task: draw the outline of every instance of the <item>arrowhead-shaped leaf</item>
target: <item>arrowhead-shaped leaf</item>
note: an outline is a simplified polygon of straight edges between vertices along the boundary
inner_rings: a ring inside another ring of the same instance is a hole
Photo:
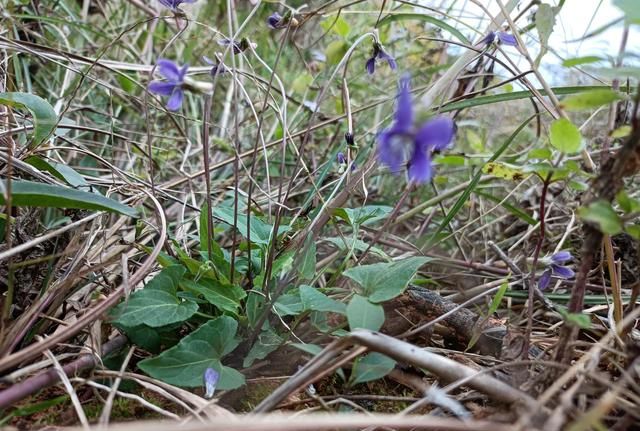
[[[146,287],[131,294],[129,298],[114,308],[111,314],[116,319],[116,323],[128,327],[134,327],[140,325],[146,325],[152,327],[158,327],[187,320],[197,311],[198,306],[195,302],[185,301],[177,296],[177,286],[186,269],[180,265],[174,265],[164,269],[150,281]]]
[[[389,300],[401,294],[405,289],[419,268],[431,259],[424,257],[412,257],[403,260],[387,263],[379,263],[368,265],[363,265],[351,268],[344,272],[344,275],[359,283],[364,288],[364,293],[371,302],[381,302]]]
[[[141,361],[137,364],[143,371],[153,377],[173,385],[187,387],[195,387],[202,386],[204,373],[207,368],[211,367],[220,373],[220,379],[217,385],[218,389],[234,389],[244,384],[244,376],[236,370],[222,365],[220,359],[237,347],[238,341],[235,336],[238,323],[230,317],[222,316],[206,323],[183,339],[175,346],[156,357]]]

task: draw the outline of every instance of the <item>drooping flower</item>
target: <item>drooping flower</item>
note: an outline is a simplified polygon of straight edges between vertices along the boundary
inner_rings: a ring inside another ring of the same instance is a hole
[[[295,27],[299,24],[297,20],[293,17],[290,11],[283,16],[276,12],[269,16],[267,20],[267,25],[272,29],[281,29],[285,28],[290,25],[291,27]]]
[[[389,67],[393,70],[397,70],[397,63],[394,57],[387,53],[382,46],[382,45],[377,42],[374,42],[372,53],[370,58],[367,60],[366,65],[367,72],[371,75],[375,72],[376,62],[378,60],[383,61],[387,61]]]
[[[285,27],[286,27],[286,23],[283,22],[283,18],[278,12],[274,12],[273,14],[268,17],[267,22],[268,26],[272,29],[279,29]]]
[[[194,3],[198,0],[159,0],[160,3],[164,6],[170,9],[174,12],[180,12],[179,6],[183,3]]]
[[[575,274],[573,270],[567,266],[564,266],[565,262],[572,260],[572,256],[570,252],[566,251],[560,251],[547,258],[541,260],[548,266],[538,280],[538,286],[541,291],[547,288],[551,280],[552,275],[564,279],[568,279],[573,278]]]
[[[517,46],[517,41],[514,35],[505,32],[499,31],[495,32],[491,31],[482,39],[480,43],[486,46],[490,46],[492,44],[497,41],[502,44],[510,46]]]
[[[227,73],[229,70],[223,63],[215,61],[206,56],[202,56],[202,59],[208,64],[212,66],[210,73],[211,76]]]
[[[339,173],[342,174],[346,168],[348,164],[348,160],[344,153],[342,152],[338,152],[337,155],[337,160],[339,165],[340,165],[339,169]],[[350,168],[352,172],[356,170],[356,165],[354,161],[352,161],[351,164],[351,168]]]
[[[228,38],[224,38],[217,41],[218,45],[225,46],[232,45],[233,53],[236,55],[241,53],[248,49],[249,47],[256,48],[257,44],[249,42],[248,38],[243,38],[239,41],[233,41]]]
[[[393,124],[378,135],[378,156],[380,161],[389,167],[392,172],[398,173],[403,163],[407,160],[409,180],[418,183],[423,183],[429,181],[432,175],[432,169],[431,156],[433,151],[440,151],[446,149],[452,141],[455,133],[455,125],[452,119],[444,116],[437,116],[426,122],[416,129],[413,124],[413,110],[410,92],[410,77],[406,75],[401,78],[396,109]]]
[[[183,84],[188,68],[187,64],[181,67],[177,64],[170,60],[164,59],[160,59],[157,64],[158,71],[167,81],[161,81],[155,80],[150,82],[148,88],[150,92],[164,96],[169,96],[166,107],[171,111],[177,111],[180,107],[182,103],[184,95]]]
[[[216,386],[218,382],[220,375],[215,369],[211,368],[207,368],[204,373],[205,398],[212,398],[215,392]]]

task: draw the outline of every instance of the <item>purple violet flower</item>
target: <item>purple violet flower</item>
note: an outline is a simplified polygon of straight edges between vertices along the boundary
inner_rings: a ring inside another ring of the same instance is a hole
[[[510,46],[517,46],[517,41],[514,35],[505,32],[499,31],[495,32],[491,31],[481,41],[480,43],[488,46],[492,44],[497,41],[502,44]]]
[[[267,18],[267,25],[272,29],[280,29],[286,27],[286,22],[284,22],[283,16],[282,16],[277,12],[275,12]]]
[[[228,38],[224,38],[216,42],[221,46],[225,46],[232,45],[234,55],[240,54],[246,50],[251,46],[255,49],[257,46],[257,44],[249,42],[248,38],[243,38],[239,41],[233,41]]]
[[[204,373],[205,397],[209,399],[213,397],[220,375],[215,369],[211,368],[207,368]]]
[[[338,152],[337,155],[337,160],[340,166],[339,173],[343,173],[348,161],[347,158],[343,152]],[[356,165],[354,161],[352,161],[351,164],[351,170],[352,172],[356,170]]]
[[[180,107],[182,103],[184,95],[183,86],[188,67],[186,63],[181,69],[177,64],[170,60],[164,59],[159,59],[157,65],[158,71],[167,81],[162,81],[154,80],[149,83],[148,90],[153,93],[164,96],[169,96],[166,107],[171,111],[177,111]]]
[[[375,71],[376,63],[377,60],[386,61],[392,70],[397,70],[397,63],[394,57],[387,53],[384,49],[380,43],[374,42],[373,49],[371,56],[366,63],[366,67],[368,74],[372,75]]]
[[[410,92],[410,77],[406,75],[401,78],[395,115],[393,124],[378,135],[378,156],[380,161],[389,167],[393,173],[398,173],[403,163],[407,160],[409,180],[418,183],[428,182],[432,176],[432,170],[431,155],[433,151],[440,151],[446,149],[453,140],[455,132],[455,125],[452,119],[444,116],[437,116],[424,123],[417,129],[413,127],[413,110]]]
[[[174,12],[180,12],[179,8],[182,3],[194,3],[198,0],[159,0],[160,3],[164,6],[170,9]]]
[[[223,63],[215,61],[206,56],[202,56],[202,59],[208,64],[212,66],[211,71],[210,69],[210,74],[212,77],[216,75],[227,73],[229,70]]]
[[[571,253],[567,251],[561,251],[545,259],[547,266],[548,266],[538,280],[538,286],[541,291],[547,288],[551,280],[552,275],[564,279],[568,279],[573,278],[575,274],[572,269],[564,265],[564,263],[573,259]]]

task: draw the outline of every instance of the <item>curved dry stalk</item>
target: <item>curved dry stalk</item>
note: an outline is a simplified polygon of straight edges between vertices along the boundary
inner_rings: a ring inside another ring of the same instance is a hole
[[[421,415],[411,415],[401,416],[386,414],[355,414],[316,413],[298,416],[279,414],[224,417],[214,419],[206,423],[189,423],[177,428],[176,423],[166,422],[144,422],[130,423],[111,426],[109,430],[118,431],[172,431],[178,429],[182,431],[206,431],[213,430],[236,431],[298,431],[351,430],[372,427],[380,429],[384,427],[402,430],[482,431],[507,431],[512,430],[511,426],[487,421],[468,421],[464,422],[454,419],[432,417]],[[70,431],[79,431],[77,428]]]

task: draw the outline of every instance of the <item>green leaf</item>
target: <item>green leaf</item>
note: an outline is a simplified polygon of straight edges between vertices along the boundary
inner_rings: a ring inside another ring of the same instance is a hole
[[[557,307],[557,310],[562,317],[564,321],[568,324],[572,326],[576,326],[583,329],[589,329],[591,326],[591,319],[589,315],[582,313],[570,313],[566,308],[562,307]]]
[[[508,281],[505,281],[500,287],[493,298],[487,313],[490,317],[494,313],[495,313],[499,306],[503,297],[504,297],[509,285]]]
[[[89,185],[82,175],[67,165],[51,161],[47,161],[37,156],[29,156],[24,161],[42,171],[48,172],[57,178],[76,188],[85,187],[89,190]]]
[[[633,224],[625,226],[625,231],[635,239],[640,241],[640,225],[636,224]]]
[[[346,53],[348,49],[347,44],[342,40],[337,40],[330,43],[327,47],[325,51],[326,60],[328,65],[337,65],[342,59]]]
[[[640,3],[636,0],[614,0],[613,4],[619,8],[624,12],[627,19],[631,21],[640,21]]]
[[[381,249],[377,247],[373,246],[369,248],[369,244],[359,239],[355,239],[351,237],[332,237],[324,239],[333,244],[343,251],[351,250],[353,249],[362,252],[369,249],[369,252],[377,255],[386,260],[390,260],[390,257]]]
[[[346,309],[349,326],[351,330],[354,330],[360,328],[376,331],[383,325],[385,319],[384,310],[381,305],[372,303],[364,297],[359,295],[354,295]]]
[[[145,325],[152,327],[158,327],[187,320],[198,310],[198,306],[195,302],[181,300],[177,295],[177,287],[186,270],[181,264],[165,268],[148,283],[146,287],[131,294],[128,298],[113,309],[111,316],[115,318],[117,324],[130,327]]]
[[[312,75],[305,71],[297,76],[292,82],[291,87],[294,92],[301,94],[305,93],[308,88],[312,83],[314,79]]]
[[[554,8],[544,2],[539,5],[535,15],[535,22],[540,39],[541,49],[540,53],[537,58],[538,62],[547,50],[549,37],[551,36],[555,22],[555,15]]]
[[[413,20],[419,20],[427,22],[449,32],[464,44],[467,45],[472,45],[472,42],[467,39],[460,31],[443,21],[426,14],[412,13],[400,13],[388,15],[378,23],[378,27],[382,27],[396,21]]]
[[[29,149],[34,149],[45,141],[54,131],[57,121],[57,116],[52,106],[45,100],[38,96],[29,93],[11,92],[0,93],[0,104],[15,107],[28,109],[33,117],[34,129],[33,141],[28,146]]]
[[[331,312],[345,314],[346,312],[346,308],[345,304],[330,298],[311,286],[303,285],[299,287],[300,296],[304,310],[319,311]]]
[[[360,358],[355,362],[350,379],[350,385],[352,386],[356,384],[376,380],[384,377],[395,368],[396,361],[380,353],[372,352]]]
[[[579,152],[582,148],[582,137],[578,128],[569,120],[565,118],[561,118],[552,122],[550,129],[550,142],[553,147],[564,153],[572,154]]]
[[[619,127],[611,132],[611,137],[614,138],[620,138],[628,136],[631,132],[632,130],[631,126],[627,125],[624,125]]]
[[[285,294],[280,296],[274,304],[274,307],[277,313],[281,316],[297,315],[303,312],[303,308],[302,302],[298,292],[296,291],[295,293],[291,293]]]
[[[304,352],[314,355],[314,356],[320,353],[323,349],[321,346],[315,344],[309,343],[291,343],[290,345]]]
[[[336,208],[333,213],[336,216],[342,219],[350,225],[355,226],[364,224],[366,225],[370,225],[383,220],[389,215],[393,208],[388,206],[374,205],[368,205],[357,208]]]
[[[245,238],[249,238],[249,233],[252,242],[263,245],[268,245],[270,240],[271,233],[273,226],[263,221],[252,215],[250,217],[250,228],[248,232],[247,227],[247,216],[244,214],[238,214],[237,221],[237,227],[239,231]],[[233,226],[234,220],[234,211],[232,207],[227,207],[219,206],[214,211],[214,215],[228,225]],[[280,226],[278,233],[279,234],[283,233],[289,230],[289,226]]]
[[[249,352],[243,362],[243,367],[246,368],[251,366],[255,360],[260,360],[266,358],[271,353],[279,348],[284,343],[284,339],[274,332],[273,329],[269,328],[261,333]]]
[[[224,311],[236,314],[241,305],[241,300],[246,297],[246,292],[240,287],[236,285],[224,284],[216,280],[209,278],[203,278],[196,282],[191,280],[185,279],[180,282],[181,286],[186,290],[191,291],[204,297],[206,301]]]
[[[114,322],[114,325],[120,330],[125,333],[131,342],[137,346],[151,353],[157,354],[161,352],[163,346],[170,347],[178,343],[179,339],[178,328],[179,324],[169,325],[163,327],[153,328],[146,325],[142,325],[131,327],[120,325]]]
[[[158,356],[140,361],[137,366],[149,375],[167,383],[184,387],[195,387],[202,386],[204,371],[210,367],[215,369],[221,374],[217,387],[223,390],[236,388],[244,384],[244,377],[234,369],[222,365],[220,359],[234,349],[239,344],[236,338],[237,322],[230,317],[222,316],[206,323],[183,339],[175,346],[167,350]]]
[[[379,263],[368,265],[363,265],[348,269],[344,274],[358,283],[363,287],[365,296],[372,302],[381,302],[389,300],[401,294],[405,289],[420,267],[431,259],[430,258],[417,256],[398,261],[387,263]]]
[[[338,18],[333,17],[329,17],[321,22],[321,27],[326,31],[333,30],[337,34],[344,38],[348,36],[350,29],[349,24],[340,16],[336,17]]]
[[[302,254],[301,261],[299,265],[297,265],[297,270],[302,280],[311,280],[315,276],[316,266],[316,253],[317,253],[315,241],[312,232],[309,232],[304,244]]]
[[[614,235],[622,232],[622,222],[617,214],[613,209],[609,203],[603,200],[599,200],[592,203],[587,207],[582,207],[578,209],[578,215],[584,220],[596,224],[603,233],[611,235]]]
[[[581,57],[577,57],[564,60],[562,64],[563,64],[564,67],[572,67],[595,62],[602,61],[603,59],[597,56],[583,56]]]
[[[640,201],[631,197],[627,194],[625,190],[621,190],[616,196],[616,201],[620,206],[625,213],[631,213],[640,212]]]
[[[595,90],[587,91],[566,97],[562,100],[561,104],[563,108],[569,111],[578,111],[592,109],[605,105],[606,105],[623,98],[621,94],[613,90],[607,89]]]
[[[92,210],[99,210],[118,213],[132,217],[138,217],[137,211],[133,208],[122,204],[114,200],[95,193],[87,192],[59,186],[45,184],[22,180],[15,180],[11,182],[11,204],[15,206],[47,207],[60,208],[70,208]],[[0,204],[5,204],[5,198],[4,193],[0,193]],[[6,181],[1,181],[2,189],[6,191]]]

